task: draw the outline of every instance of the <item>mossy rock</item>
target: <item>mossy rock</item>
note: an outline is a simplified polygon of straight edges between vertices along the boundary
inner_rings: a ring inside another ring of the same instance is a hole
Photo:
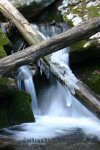
[[[94,0],[90,1],[92,0],[81,0],[77,3],[76,4],[74,0],[71,1],[69,1],[68,5],[63,9],[67,9],[66,10],[64,14],[64,19],[70,26],[74,26],[78,25],[84,21],[86,21],[95,17],[99,17],[100,15],[100,3],[96,1],[95,3]]]
[[[4,78],[0,78],[0,128],[5,127],[7,127],[11,125],[15,125],[17,124],[29,122],[33,122],[35,121],[33,113],[31,107],[31,96],[24,92],[19,90],[18,88],[17,90],[16,84],[13,79]],[[4,116],[4,121],[2,117],[2,116]]]
[[[9,126],[8,118],[7,114],[7,110],[4,106],[0,105],[0,128],[4,128]]]
[[[11,43],[7,36],[3,33],[1,27],[0,29],[0,46],[12,45],[11,44]]]
[[[0,46],[0,59],[6,56],[7,56],[7,55],[3,47],[4,46]]]
[[[11,42],[10,41],[7,37],[7,36],[3,34],[1,27],[0,30],[0,59],[6,56],[7,56],[6,52],[4,48],[4,46],[9,45],[11,46]]]
[[[93,65],[93,64],[90,66],[86,66],[86,68],[82,69],[84,70],[80,69],[79,78],[86,84],[95,92],[100,95],[100,65]]]
[[[93,1],[87,0],[80,0],[77,2],[73,0],[70,0],[67,5],[67,6],[62,9],[65,9],[66,10],[64,14],[63,15],[64,20],[65,20],[70,27],[73,27],[78,25],[90,19],[93,19],[95,17],[99,17],[100,15],[100,3],[96,1],[95,2],[92,0]],[[84,49],[89,48],[100,44],[100,32],[97,32],[99,33],[94,36],[93,36],[89,38],[93,40],[92,41],[90,40],[84,40],[81,42],[76,43],[71,46],[71,50],[73,51],[82,50],[86,50]]]
[[[98,94],[100,94],[100,72],[98,73],[94,72],[94,75],[93,73],[88,75],[88,79],[87,77],[84,81],[92,90]],[[97,70],[97,72],[98,72],[98,71]]]
[[[23,123],[28,122],[34,122],[35,120],[32,112],[31,105],[31,97],[26,93],[18,90],[14,90],[11,95],[10,103],[8,105],[8,111],[9,121],[11,125]]]
[[[98,40],[96,39],[92,40],[83,40],[75,43],[70,46],[70,51],[73,52],[78,51],[76,52],[80,51],[78,52],[83,51],[84,51],[90,48],[90,49],[96,47],[97,44],[98,46]]]

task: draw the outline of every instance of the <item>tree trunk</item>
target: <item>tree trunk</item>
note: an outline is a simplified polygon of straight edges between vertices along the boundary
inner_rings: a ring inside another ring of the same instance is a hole
[[[33,29],[27,21],[7,0],[0,0],[0,9],[3,14],[10,19],[11,19],[22,34],[28,43],[31,45],[33,44],[33,45],[38,43],[43,40],[39,34],[34,30]],[[78,79],[75,87],[74,87],[76,94],[76,96],[81,98],[83,100],[77,99],[81,102],[85,105],[86,105],[88,109],[92,111],[99,119],[100,117],[100,98],[96,96],[95,95],[92,91],[85,86],[84,86]],[[43,60],[45,61],[41,60],[48,69],[53,73],[63,86],[68,86],[67,75],[67,68],[64,69],[64,67],[56,63],[52,63],[47,57]],[[100,17],[97,19],[93,19],[92,30],[91,29],[91,20],[90,23],[86,22],[83,26],[83,30],[81,27],[81,26],[75,28],[79,29],[78,32],[75,37],[76,38],[80,36],[80,32],[83,33],[85,39],[86,38],[87,38],[93,34],[99,31],[100,25]],[[86,34],[84,34],[84,30],[87,29],[88,29],[88,35]],[[52,45],[52,43],[51,43],[51,47],[56,48],[54,47],[58,47],[57,46],[55,41],[55,45]],[[67,37],[68,39],[67,43],[68,42],[69,42],[73,39]],[[75,32],[74,28],[71,30],[73,34],[74,30]],[[65,43],[62,39],[61,43],[63,44]],[[58,38],[58,40],[60,43],[59,38],[61,37],[57,36]],[[68,32],[68,34],[70,34],[70,30],[66,32]],[[59,49],[63,48],[60,45]],[[82,38],[83,37],[80,37],[80,41]],[[74,39],[75,41],[73,42],[76,42],[76,40]],[[54,40],[53,37],[52,40]],[[28,60],[27,63],[29,62]],[[84,27],[85,25],[85,29]],[[0,61],[2,62],[2,60]],[[4,64],[0,64],[2,65]],[[59,71],[60,69],[60,73]],[[38,48],[38,45],[37,46]]]

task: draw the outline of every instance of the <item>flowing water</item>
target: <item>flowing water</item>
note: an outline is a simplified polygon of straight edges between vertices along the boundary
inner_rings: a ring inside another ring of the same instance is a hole
[[[50,74],[49,73],[48,79],[45,79],[50,83],[39,84],[42,82],[39,83],[38,87],[40,90],[38,94],[37,93],[38,97],[36,99],[36,94],[34,85],[34,81],[32,77],[31,71],[28,68],[28,66],[21,66],[23,67],[19,68],[19,73],[23,73],[25,89],[31,96],[32,98],[32,109],[35,115],[36,121],[35,123],[25,123],[18,126],[15,126],[5,130],[7,133],[12,134],[13,138],[17,139],[18,140],[23,140],[29,142],[26,140],[30,139],[34,139],[31,141],[31,145],[35,138],[36,140],[37,138],[37,144],[39,139],[45,139],[40,142],[44,143],[48,141],[53,138],[60,137],[64,137],[66,136],[74,138],[73,135],[74,133],[74,136],[81,132],[83,134],[92,139],[96,136],[100,141],[100,121],[90,112],[75,98],[72,96],[69,90],[65,90],[59,82]],[[44,24],[46,25],[33,25],[33,27],[37,29],[39,33],[44,34],[45,35],[42,35],[44,39],[48,38],[54,35],[64,31],[67,27],[61,25],[57,25],[55,26]],[[70,50],[66,48],[49,56],[51,59],[51,61],[61,60],[65,65],[68,65],[69,61],[69,56],[68,51]],[[21,85],[21,81],[18,81],[18,85],[21,90]],[[81,138],[79,134],[78,136],[78,140],[82,139]],[[42,69],[41,72],[42,74]],[[41,79],[42,81],[42,76]],[[45,140],[48,139],[47,141]]]
[[[32,101],[32,110],[35,115],[38,115],[39,113],[37,101],[35,89],[33,80],[33,76],[32,73],[28,67],[29,66],[23,66],[19,68],[19,75],[17,75],[22,77],[24,81],[25,89],[27,92],[28,93],[31,95]],[[18,80],[18,85],[19,89],[22,89],[21,80]]]

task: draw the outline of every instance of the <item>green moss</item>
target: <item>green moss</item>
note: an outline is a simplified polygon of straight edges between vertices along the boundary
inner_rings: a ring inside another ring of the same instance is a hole
[[[6,100],[7,98],[7,96],[9,92],[7,91],[9,91],[9,87],[11,87],[12,81],[9,79],[5,77],[1,77],[3,78],[0,78],[0,103],[2,100]]]
[[[8,40],[7,36],[4,35],[1,29],[0,30],[0,59],[6,56],[7,56],[6,52],[4,48],[5,45],[11,45],[11,43],[9,39]]]
[[[7,116],[7,112],[6,108],[1,105],[0,108],[0,128],[4,128],[8,126],[9,126],[8,117]]]
[[[3,47],[4,46],[0,46],[0,59],[6,56],[7,56],[5,51]]]
[[[94,73],[96,74],[88,74],[88,78],[87,78],[83,81],[94,91],[99,94],[100,94],[100,74]]]
[[[78,51],[79,49],[79,51],[82,50],[83,50],[83,46],[86,44],[86,40],[82,40],[84,41],[81,41],[71,45],[70,48],[71,52],[76,51],[77,50]],[[85,48],[84,47],[84,49],[85,49]]]
[[[31,105],[31,99],[30,95],[29,95],[26,93],[22,91],[21,91],[15,87],[15,84],[13,87],[14,81],[14,80],[6,78],[2,77],[4,78],[0,78],[0,128],[5,127],[12,125],[28,122],[33,122],[35,121],[34,116],[32,112]],[[4,116],[4,120],[3,121],[2,116]]]
[[[11,45],[11,43],[9,39],[8,39],[6,35],[5,36],[0,28],[0,46]]]
[[[0,86],[3,85],[8,85],[12,83],[10,81],[9,78],[3,77],[1,78],[0,79]]]
[[[95,6],[96,5],[88,7],[87,8],[87,4],[88,4],[86,0],[79,0],[77,4],[75,4],[72,0],[71,5],[70,3],[66,9],[66,14],[64,15],[64,19],[70,27],[77,26],[75,25],[74,24],[74,23],[72,19],[76,17],[77,17],[81,18],[82,22],[86,21],[95,17],[99,17],[100,15],[100,4],[98,4]],[[84,45],[89,41],[84,40],[84,41],[79,42],[72,45],[71,47],[71,51],[81,50],[85,50],[87,48],[89,48],[93,46],[94,43],[95,45],[98,44],[99,44],[99,40],[97,40],[96,44],[95,42],[95,40],[91,42],[90,40],[89,42],[90,44],[85,48],[84,49]],[[69,14],[73,14],[73,18],[69,18],[68,16]]]
[[[83,40],[79,42],[75,42],[77,43],[71,45],[70,48],[71,52],[78,51],[83,51],[88,49],[86,48],[96,47],[96,46],[98,43],[98,39],[94,39],[96,40]],[[85,47],[85,45],[86,45],[86,46]]]
[[[85,69],[81,71],[80,78],[83,82],[89,86],[92,90],[98,94],[100,94],[100,66],[96,65],[93,65],[89,66],[85,67],[87,68],[83,68]]]
[[[86,0],[82,0],[84,1],[78,1],[80,2],[76,5],[72,2],[73,3],[69,5],[66,9],[67,9],[66,14],[64,17],[65,21],[70,25],[71,25],[72,28],[73,24],[72,19],[68,19],[67,16],[68,15],[71,13],[72,15],[73,13],[75,18],[75,16],[79,16],[83,21],[91,19],[95,17],[99,17],[100,15],[100,7],[99,3],[96,7],[95,5],[93,6],[87,7],[87,3]]]
[[[33,122],[35,121],[34,118],[31,108],[30,101],[31,101],[31,97],[27,94],[24,92],[17,90],[15,90],[11,95],[11,100],[8,106],[8,110],[9,120],[11,125],[16,124],[18,124],[26,122]]]

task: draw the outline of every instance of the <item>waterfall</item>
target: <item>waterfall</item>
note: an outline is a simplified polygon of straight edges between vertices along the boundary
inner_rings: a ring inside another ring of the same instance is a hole
[[[60,115],[64,116],[68,114],[69,114],[67,110],[66,106],[69,107],[73,106],[72,105],[73,97],[67,88],[65,93],[63,88],[61,88],[61,87],[57,81],[54,82],[53,78],[52,80],[51,78],[52,86],[52,87],[50,90],[46,91],[46,95],[47,93],[51,93],[52,97],[52,98],[51,100],[48,96],[48,98],[50,102],[48,106],[47,105],[48,103],[46,99],[46,107],[48,108],[45,108],[45,110],[47,109],[48,110],[47,114],[49,115],[53,114],[51,115],[55,116],[53,115],[62,116]],[[62,23],[59,24],[55,25],[46,24],[34,25],[33,24],[33,28],[37,29],[39,33],[43,38],[45,40],[55,35],[65,31],[67,29],[68,29],[66,25]],[[69,49],[67,48],[65,48],[61,50],[52,54],[49,56],[47,57],[50,57],[51,61],[52,62],[56,62],[60,61],[62,63],[66,66],[68,66],[69,62]],[[43,107],[44,102],[42,102],[43,104],[42,104],[42,108],[44,108],[45,107],[44,105]],[[42,66],[40,66],[41,71],[42,73]],[[57,95],[59,95],[59,98],[57,98]],[[70,77],[70,73],[69,71],[69,75]],[[56,96],[55,98],[55,94],[56,92]],[[51,90],[53,88],[52,92]],[[55,93],[53,92],[54,90],[55,92]],[[49,106],[49,108],[47,107]],[[45,71],[46,73],[46,70]],[[60,109],[57,109],[58,108]]]
[[[22,76],[24,83],[25,87],[25,91],[31,95],[32,101],[32,110],[35,115],[39,115],[39,113],[37,101],[35,89],[34,85],[33,78],[32,74],[29,68],[27,67],[29,66],[23,66],[18,69],[19,70],[19,74],[18,77],[19,75],[21,79]],[[21,82],[20,78],[18,81],[18,85],[19,89],[22,89]]]
[[[32,99],[32,109],[35,115],[36,121],[35,123],[25,123],[20,125],[19,128],[20,126],[22,130],[18,131],[15,126],[15,129],[8,129],[7,132],[12,133],[13,133],[15,139],[19,140],[28,139],[40,139],[51,138],[69,135],[73,133],[78,132],[78,128],[80,130],[90,138],[92,138],[96,136],[100,139],[100,121],[88,110],[74,97],[70,93],[69,89],[65,90],[59,82],[40,64],[39,63],[41,73],[41,75],[44,70],[48,77],[49,84],[44,84],[40,86],[39,84],[38,88],[40,89],[40,93],[38,93],[38,105],[37,102],[36,95],[32,75],[28,67],[29,66],[23,66],[19,68],[19,75],[24,81],[26,91],[31,95]],[[60,24],[55,26],[45,24],[43,25],[33,25],[33,26],[45,40],[56,34],[58,34],[66,30],[67,28],[64,24]],[[68,78],[70,78],[71,82],[75,82],[75,78],[74,80],[72,75],[72,77],[70,77],[70,73],[71,71],[68,65],[69,61],[69,55],[68,53],[69,49],[65,48],[48,56],[51,60],[52,62],[57,61],[61,62],[65,67],[66,68],[67,66],[69,70],[68,74]],[[22,87],[21,81],[18,81],[19,88],[21,89]]]

